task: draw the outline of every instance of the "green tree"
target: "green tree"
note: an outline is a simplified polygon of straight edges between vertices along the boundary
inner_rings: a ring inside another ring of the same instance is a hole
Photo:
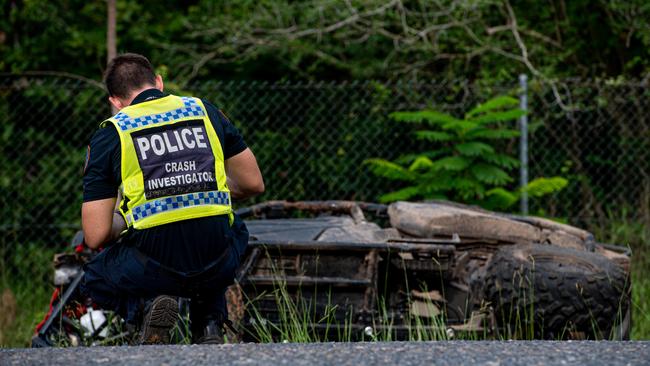
[[[430,1],[361,0],[343,1],[304,0],[300,1],[258,0],[196,1],[185,2],[145,0],[137,2],[117,0],[117,29],[118,51],[139,52],[150,56],[154,63],[170,70],[169,78],[184,86],[193,80],[212,79],[338,79],[448,78],[463,75],[471,80],[512,80],[521,72],[549,79],[564,76],[578,77],[646,76],[650,69],[650,30],[646,23],[650,16],[650,3],[644,0],[565,1],[456,0]],[[100,0],[86,1],[0,0],[0,70],[14,72],[29,70],[63,71],[99,79],[106,57],[106,2]]]

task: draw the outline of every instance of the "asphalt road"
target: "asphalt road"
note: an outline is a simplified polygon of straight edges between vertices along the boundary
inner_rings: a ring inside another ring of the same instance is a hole
[[[569,341],[561,342],[539,341],[444,341],[438,342],[347,343],[295,344],[242,344],[211,346],[176,346],[105,347],[54,349],[0,349],[0,365],[119,365],[314,365],[371,365],[382,364],[403,366],[408,365],[521,365],[633,365],[650,364],[650,342],[613,342]]]

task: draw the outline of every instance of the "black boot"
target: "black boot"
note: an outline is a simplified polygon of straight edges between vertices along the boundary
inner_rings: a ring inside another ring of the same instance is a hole
[[[216,320],[208,320],[202,330],[202,335],[197,339],[196,344],[222,344],[224,343],[222,327],[223,323]]]
[[[140,344],[169,344],[171,336],[170,333],[179,318],[178,305],[176,298],[167,295],[163,295],[155,298],[146,310],[140,335]]]

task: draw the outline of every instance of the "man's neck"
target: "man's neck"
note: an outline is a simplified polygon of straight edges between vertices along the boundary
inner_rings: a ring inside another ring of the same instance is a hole
[[[150,85],[142,87],[142,88],[132,92],[127,99],[123,100],[126,102],[128,101],[128,104],[125,105],[130,105],[132,104],[134,99],[141,93],[147,90],[151,89],[155,89],[157,87]]]

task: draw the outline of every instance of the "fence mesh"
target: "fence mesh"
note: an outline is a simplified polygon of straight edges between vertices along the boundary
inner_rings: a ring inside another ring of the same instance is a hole
[[[392,183],[373,176],[362,161],[373,156],[391,159],[424,147],[413,139],[410,127],[391,121],[388,115],[394,111],[433,108],[460,116],[479,102],[500,94],[517,95],[519,85],[485,85],[459,81],[429,82],[368,82],[307,83],[213,82],[196,83],[174,93],[194,95],[213,102],[228,114],[256,155],[264,176],[267,190],[257,201],[273,199],[302,200],[337,199],[376,200],[379,195],[395,188]],[[81,178],[87,143],[99,124],[110,112],[105,93],[98,83],[78,79],[47,76],[3,75],[0,79],[0,262],[1,285],[16,292],[18,284],[26,278],[32,283],[48,283],[51,250],[60,249],[80,226]],[[570,80],[552,84],[534,81],[529,83],[530,155],[530,178],[561,175],[569,180],[569,186],[551,198],[531,201],[531,211],[565,219],[580,225],[600,224],[618,215],[648,221],[650,217],[649,119],[650,93],[646,85],[631,83],[592,82]],[[514,139],[506,148],[517,157],[518,141]]]
[[[517,85],[484,86],[458,81],[418,83],[380,83],[376,82],[326,83],[206,82],[189,86],[185,92],[208,99],[226,111],[256,154],[266,180],[267,192],[257,199],[346,199],[371,200],[395,187],[369,173],[362,163],[371,157],[393,158],[423,147],[415,142],[408,127],[391,121],[388,116],[392,111],[434,108],[459,115],[481,101],[498,94],[517,94]],[[529,144],[531,177],[561,175],[569,179],[570,187],[550,200],[533,201],[533,211],[573,220],[605,220],[612,210],[622,210],[635,217],[649,218],[650,188],[648,163],[649,123],[646,110],[650,105],[650,91],[642,84],[571,81],[549,85],[532,81],[529,89],[530,127]],[[65,241],[71,230],[78,228],[81,197],[81,172],[88,142],[98,123],[110,114],[104,91],[96,84],[69,78],[10,75],[0,77],[0,188],[1,236],[9,242],[48,239],[56,242]],[[507,148],[516,157],[516,141]]]
[[[325,83],[206,82],[189,86],[185,92],[211,101],[226,111],[256,154],[266,181],[267,191],[259,200],[347,199],[372,200],[394,187],[369,173],[362,161],[372,157],[394,158],[423,147],[413,140],[409,127],[391,121],[388,116],[393,111],[433,108],[459,115],[481,101],[498,94],[517,94],[517,85],[484,86],[460,81],[418,83],[381,83],[377,82]],[[532,202],[534,211],[574,221],[596,219],[603,220],[614,210],[624,210],[628,216],[649,218],[650,194],[648,148],[650,92],[643,84],[570,81],[550,85],[532,81],[529,90],[530,146],[530,177],[562,175],[570,180],[570,186],[552,199]],[[0,77],[0,207],[2,236],[7,242],[41,240],[65,241],[71,230],[78,229],[81,198],[81,173],[88,141],[98,125],[110,112],[103,90],[96,84],[70,78],[6,75]],[[515,157],[518,146],[515,140],[508,148]]]

